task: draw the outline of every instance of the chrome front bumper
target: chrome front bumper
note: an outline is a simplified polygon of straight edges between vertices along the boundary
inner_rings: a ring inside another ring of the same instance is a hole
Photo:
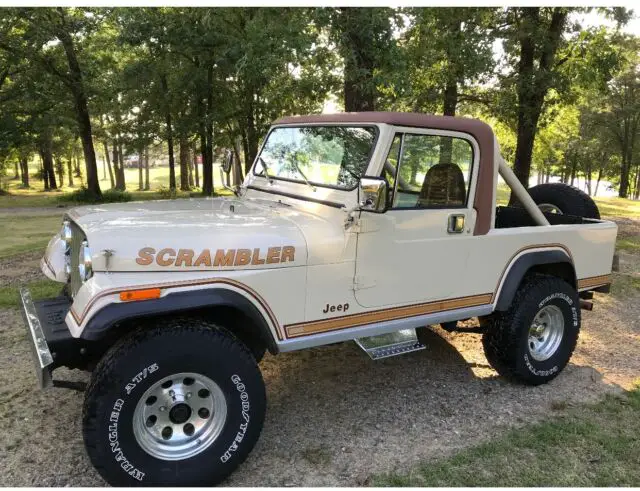
[[[50,350],[39,318],[29,290],[25,288],[21,288],[20,293],[23,309],[22,309],[29,336],[29,342],[33,356],[38,382],[41,389],[52,386],[52,378],[51,371],[54,360]]]

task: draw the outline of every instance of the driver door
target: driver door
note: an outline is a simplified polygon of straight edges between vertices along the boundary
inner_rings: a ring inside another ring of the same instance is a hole
[[[356,273],[354,284],[355,296],[359,304],[367,308],[426,302],[465,295],[465,273],[468,267],[469,248],[473,246],[474,237],[475,211],[472,206],[474,188],[472,184],[477,173],[478,148],[476,142],[468,135],[452,132],[411,128],[395,134],[382,174],[390,183],[389,210],[382,214],[361,212],[357,246]]]

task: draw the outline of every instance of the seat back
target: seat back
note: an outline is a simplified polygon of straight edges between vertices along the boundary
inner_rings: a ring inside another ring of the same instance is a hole
[[[466,197],[466,189],[463,174],[459,166],[451,163],[440,163],[431,167],[426,174],[417,203],[418,207],[441,206],[464,206]]]

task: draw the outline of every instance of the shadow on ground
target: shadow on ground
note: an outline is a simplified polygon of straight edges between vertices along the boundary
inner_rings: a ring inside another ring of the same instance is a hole
[[[427,350],[374,362],[352,342],[298,352],[265,357],[261,365],[268,391],[268,412],[262,437],[247,461],[225,484],[237,486],[297,486],[361,485],[372,474],[410,466],[422,460],[444,454],[491,437],[498,429],[526,424],[574,403],[596,400],[604,393],[617,390],[616,386],[604,381],[602,375],[591,367],[572,364],[552,383],[536,388],[514,385],[497,377],[482,355],[479,337],[475,335],[448,334],[438,329],[430,334]],[[5,429],[0,449],[1,485],[91,486],[103,484],[86,457],[82,443],[80,426],[82,394],[60,389],[37,393],[26,341],[18,312],[4,309],[0,316],[0,421]],[[88,375],[80,372],[59,370],[57,377],[73,380],[88,380]]]

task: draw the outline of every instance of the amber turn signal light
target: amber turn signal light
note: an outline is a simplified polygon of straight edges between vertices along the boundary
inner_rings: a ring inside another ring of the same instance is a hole
[[[161,289],[157,288],[153,288],[151,289],[136,290],[130,291],[125,291],[120,293],[120,300],[124,302],[133,301],[138,301],[142,300],[155,299],[159,298],[161,294]]]

